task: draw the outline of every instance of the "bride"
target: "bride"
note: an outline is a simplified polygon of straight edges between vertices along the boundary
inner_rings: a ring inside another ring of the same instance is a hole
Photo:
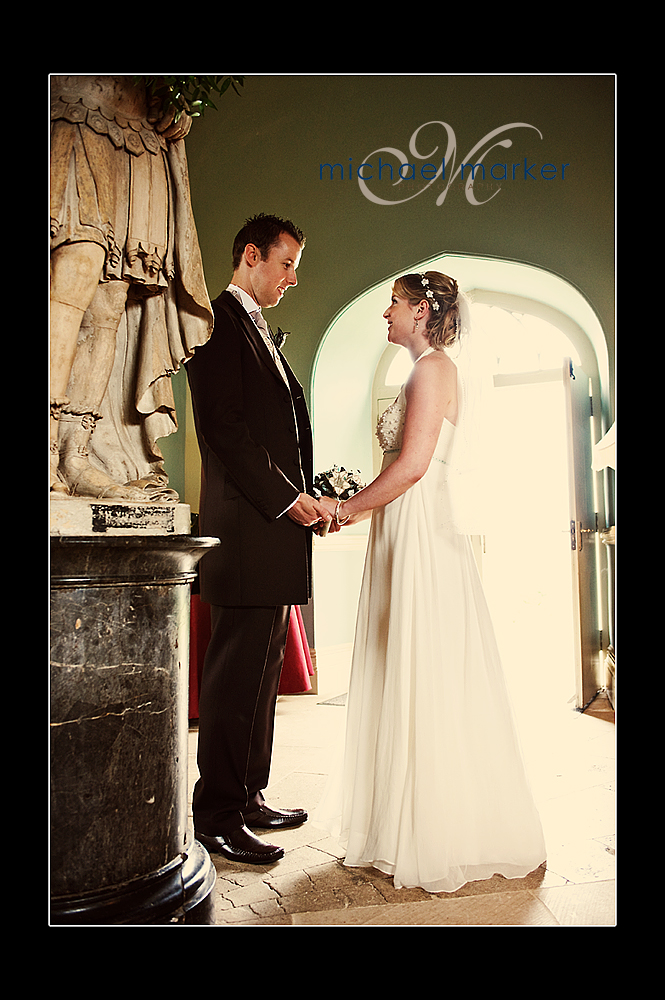
[[[393,876],[395,887],[419,886],[430,892],[454,891],[465,883],[501,874],[509,878],[523,877],[545,861],[543,834],[522,761],[492,626],[470,544],[456,512],[455,484],[464,478],[460,444],[470,437],[472,400],[447,350],[473,334],[466,333],[467,303],[454,280],[435,271],[404,276],[395,282],[386,318],[389,342],[406,348],[415,364],[397,399],[380,417],[377,432],[384,456],[381,474],[359,493],[335,505],[336,528],[372,517],[359,606],[348,699],[345,750],[313,819],[339,838],[346,849],[345,866],[371,866]]]

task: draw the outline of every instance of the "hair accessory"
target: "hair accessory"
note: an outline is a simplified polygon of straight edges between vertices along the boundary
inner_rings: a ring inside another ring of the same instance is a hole
[[[429,280],[425,274],[421,273],[421,284],[426,287],[426,297],[431,301],[432,307],[434,311],[439,311],[440,306],[438,302],[435,298],[433,291],[429,287]]]

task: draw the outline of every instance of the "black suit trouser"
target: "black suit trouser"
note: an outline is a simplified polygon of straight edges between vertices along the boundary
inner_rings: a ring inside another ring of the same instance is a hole
[[[250,811],[263,801],[262,790],[267,787],[272,753],[275,708],[289,622],[290,606],[268,607],[211,607],[211,637],[204,661],[199,702],[198,764],[200,777],[195,786],[193,800],[194,825],[197,832],[210,836],[227,834],[243,824],[243,814]]]

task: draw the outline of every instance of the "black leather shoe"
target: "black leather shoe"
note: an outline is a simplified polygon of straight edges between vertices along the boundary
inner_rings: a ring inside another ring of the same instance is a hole
[[[244,815],[245,824],[249,827],[263,829],[278,829],[298,826],[307,821],[308,815],[305,809],[280,810],[272,809],[264,803],[250,813]]]
[[[283,848],[270,844],[255,836],[244,826],[228,834],[217,836],[211,836],[195,833],[195,838],[210,851],[222,854],[226,859],[240,863],[263,865],[271,864],[283,858],[284,854]]]

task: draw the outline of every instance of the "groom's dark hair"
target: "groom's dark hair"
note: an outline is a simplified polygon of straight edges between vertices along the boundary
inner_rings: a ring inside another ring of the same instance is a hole
[[[263,261],[267,258],[272,248],[279,242],[281,235],[285,233],[292,237],[302,248],[305,244],[305,237],[301,230],[290,221],[277,216],[260,213],[248,219],[235,238],[233,246],[233,269],[236,270],[240,264],[245,247],[250,243],[255,245],[259,250]]]

